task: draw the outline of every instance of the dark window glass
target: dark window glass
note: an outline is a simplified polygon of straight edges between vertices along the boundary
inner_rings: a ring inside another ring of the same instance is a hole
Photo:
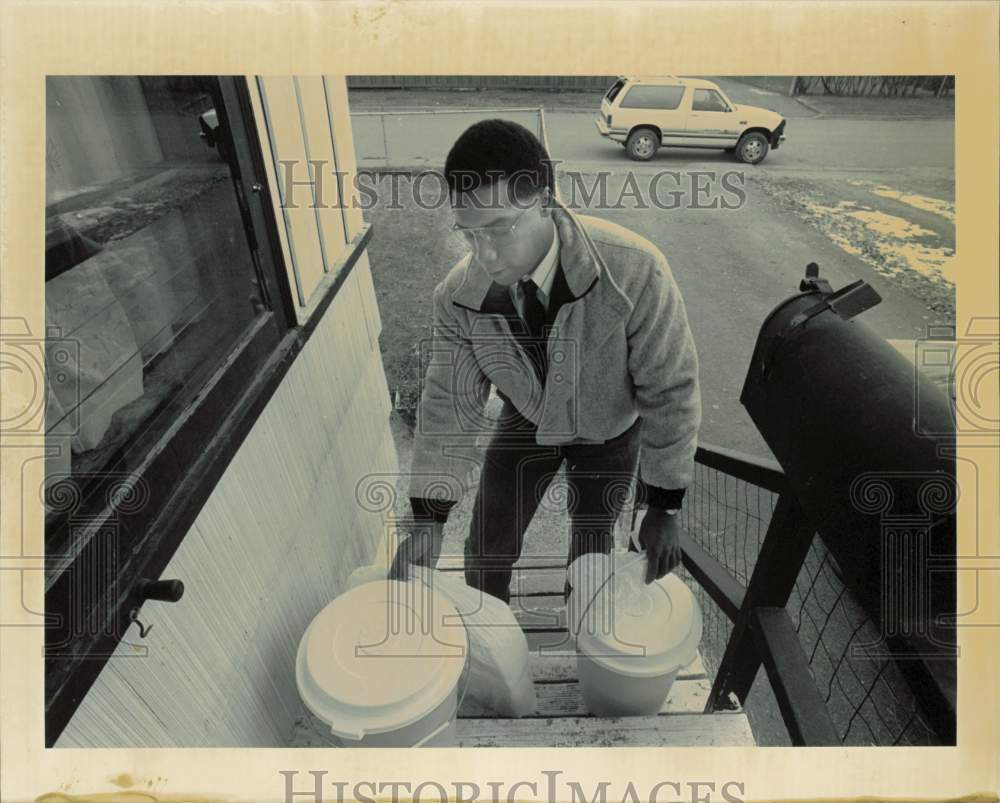
[[[728,111],[728,106],[716,90],[704,89],[696,89],[693,96],[692,111]]]
[[[257,317],[266,313],[257,293],[255,267],[228,160],[230,139],[221,133],[216,108],[218,83],[211,77],[65,76],[46,80],[46,360],[48,375],[46,441],[52,455],[46,465],[48,486],[72,476],[73,486],[82,490],[104,470],[133,471],[223,362]]]
[[[630,88],[628,92],[620,104],[621,108],[638,108],[668,110],[676,109],[679,105],[684,92],[684,86],[648,86],[638,85]]]
[[[624,85],[625,81],[620,79],[614,83],[606,93],[606,98],[609,102],[613,102]]]

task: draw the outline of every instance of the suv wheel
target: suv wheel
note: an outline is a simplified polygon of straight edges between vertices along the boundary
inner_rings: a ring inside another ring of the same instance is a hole
[[[626,149],[629,155],[633,160],[644,161],[651,159],[658,149],[660,144],[655,132],[649,128],[640,128],[632,132],[629,136],[626,145]]]
[[[737,159],[742,162],[749,164],[756,164],[762,161],[765,157],[769,148],[769,143],[766,137],[759,132],[749,132],[742,137],[738,143],[735,151]]]

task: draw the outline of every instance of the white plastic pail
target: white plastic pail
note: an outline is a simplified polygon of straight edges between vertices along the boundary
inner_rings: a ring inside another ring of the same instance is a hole
[[[651,715],[659,712],[680,669],[695,659],[702,634],[702,618],[697,602],[688,587],[673,572],[647,586],[644,579],[647,565],[644,553],[584,554],[569,567],[569,579],[572,589],[568,604],[569,625],[576,642],[578,673],[584,702],[591,713],[601,716]]]
[[[352,588],[330,603],[314,618],[299,644],[296,665],[296,679],[300,695],[311,712],[329,726],[335,742],[345,746],[370,747],[454,746],[456,742],[455,726],[458,704],[458,689],[468,652],[467,636],[458,613],[449,600],[423,583],[382,580]]]

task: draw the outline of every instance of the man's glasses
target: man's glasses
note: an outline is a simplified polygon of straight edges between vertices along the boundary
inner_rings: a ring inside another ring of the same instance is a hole
[[[451,231],[456,235],[460,236],[474,249],[481,247],[482,245],[499,246],[512,240],[521,221],[526,212],[533,207],[533,203],[518,214],[510,224],[494,225],[479,227],[463,227],[456,223],[451,227]]]

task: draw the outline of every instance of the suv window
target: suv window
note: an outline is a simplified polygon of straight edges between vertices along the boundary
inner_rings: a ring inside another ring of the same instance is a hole
[[[619,93],[625,83],[624,79],[619,79],[610,87],[605,96],[609,103],[614,101],[615,98]]]
[[[637,85],[631,87],[620,104],[620,108],[634,108],[672,110],[678,107],[683,96],[685,87],[680,85],[660,86]]]
[[[728,105],[717,91],[709,89],[696,89],[694,94],[692,106],[692,111],[714,111],[723,112],[728,110]]]

